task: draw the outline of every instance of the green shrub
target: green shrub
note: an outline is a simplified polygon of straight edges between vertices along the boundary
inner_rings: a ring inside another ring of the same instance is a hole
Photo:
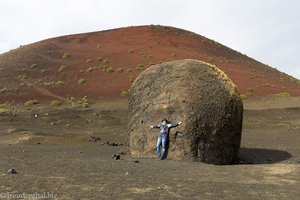
[[[61,65],[58,70],[58,72],[60,72],[64,71],[67,67],[65,65]]]
[[[90,72],[94,70],[94,68],[93,67],[89,67],[86,71],[86,72]]]
[[[64,59],[68,59],[70,56],[70,54],[68,53],[64,53],[62,57]]]
[[[97,61],[101,62],[105,59],[104,58],[100,57],[97,57]]]
[[[134,76],[130,76],[129,78],[130,82],[134,82],[135,78]]]
[[[57,85],[64,85],[66,83],[63,81],[58,81],[54,84]]]
[[[116,71],[120,73],[121,73],[125,70],[122,68],[118,68]]]
[[[125,97],[127,97],[129,95],[128,91],[122,91],[120,95],[120,96]]]
[[[9,112],[8,111],[8,110],[5,104],[0,104],[0,114],[3,113]]]
[[[285,92],[282,93],[274,94],[275,97],[288,97],[291,95],[289,93]]]
[[[254,96],[253,95],[254,92],[252,88],[248,88],[247,91],[246,96],[247,94],[247,98],[248,97]]]
[[[144,68],[145,67],[141,64],[138,64],[136,67],[137,70],[143,70]]]
[[[57,107],[63,104],[62,103],[60,100],[53,100],[50,105],[54,107]]]
[[[81,79],[78,80],[78,84],[81,85],[85,84],[86,82],[86,80],[81,78]]]
[[[33,64],[29,67],[32,69],[38,68],[37,67],[38,65],[37,64]]]
[[[77,103],[80,107],[85,108],[89,107],[90,104],[89,99],[87,96],[83,96],[85,97],[82,97],[82,99],[78,101],[77,102]]]
[[[25,107],[31,107],[40,103],[38,100],[30,100],[24,103]]]
[[[93,60],[91,59],[87,59],[86,62],[89,63],[93,62]]]
[[[6,62],[0,61],[0,65],[5,63]]]
[[[109,63],[109,59],[105,58],[102,60],[103,65],[104,64],[105,64]]]
[[[114,72],[113,68],[111,67],[107,67],[106,69],[105,67],[105,72],[110,73]]]
[[[240,96],[243,100],[248,98],[248,96],[243,94],[240,95]]]

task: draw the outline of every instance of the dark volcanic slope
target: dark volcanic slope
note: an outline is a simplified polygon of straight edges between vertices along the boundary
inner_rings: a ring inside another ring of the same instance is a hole
[[[139,73],[150,65],[170,60],[189,58],[202,60],[214,64],[227,73],[243,94],[247,93],[248,88],[252,88],[255,96],[265,96],[271,94],[286,92],[294,96],[300,96],[299,81],[287,75],[254,60],[231,49],[197,34],[176,28],[160,26],[137,26],[104,31],[66,36],[50,39],[27,45],[0,55],[0,101],[10,100],[23,101],[31,99],[65,99],[68,95],[78,97],[86,95],[93,98],[104,97],[119,97],[121,92],[130,88],[131,83]]]

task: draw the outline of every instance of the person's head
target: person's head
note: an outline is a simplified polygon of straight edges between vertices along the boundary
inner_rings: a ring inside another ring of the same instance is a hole
[[[163,118],[161,122],[163,123],[161,124],[167,124],[167,119],[165,118],[164,119]]]

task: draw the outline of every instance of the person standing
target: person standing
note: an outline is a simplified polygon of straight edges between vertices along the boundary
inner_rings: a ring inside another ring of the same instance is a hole
[[[157,151],[158,159],[161,160],[165,158],[166,154],[166,149],[168,140],[169,130],[174,127],[176,127],[182,123],[183,122],[179,122],[176,124],[168,124],[168,120],[166,119],[162,119],[161,124],[152,126],[150,126],[151,129],[156,128],[156,129],[160,129],[160,132],[157,141],[156,149]],[[161,149],[162,147],[162,151]]]

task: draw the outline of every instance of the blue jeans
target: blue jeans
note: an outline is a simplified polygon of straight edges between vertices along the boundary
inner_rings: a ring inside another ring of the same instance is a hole
[[[157,146],[156,144],[158,158],[160,159],[164,159],[165,157],[167,144],[168,136],[167,134],[163,135],[159,135],[158,139],[157,140]],[[160,146],[162,146],[162,151],[160,150]]]

